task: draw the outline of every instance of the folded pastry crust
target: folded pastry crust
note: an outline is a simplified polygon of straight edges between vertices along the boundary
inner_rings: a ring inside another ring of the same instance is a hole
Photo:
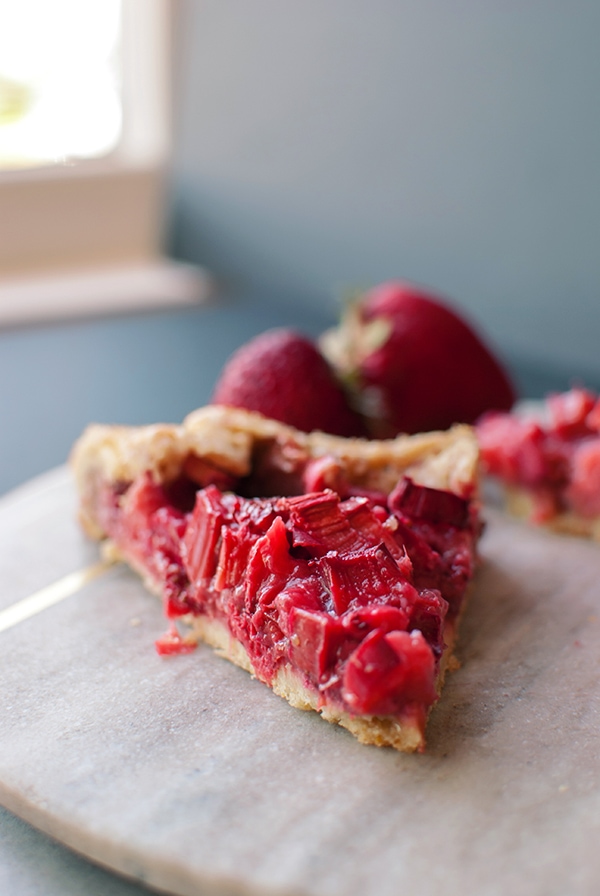
[[[71,454],[71,464],[81,498],[80,521],[91,536],[100,538],[103,534],[95,513],[94,487],[99,481],[130,482],[143,472],[150,472],[158,483],[173,481],[186,470],[193,472],[194,464],[208,463],[237,478],[250,475],[257,453],[267,444],[284,446],[284,463],[293,464],[295,452],[314,459],[333,457],[338,460],[347,480],[356,486],[389,494],[401,475],[407,475],[422,485],[445,490],[470,499],[476,493],[479,456],[477,442],[470,426],[458,425],[447,431],[405,436],[383,441],[345,438],[318,432],[304,433],[256,413],[218,405],[209,405],[192,412],[180,425],[166,424],[132,427],[94,424],[88,427],[75,444]]]

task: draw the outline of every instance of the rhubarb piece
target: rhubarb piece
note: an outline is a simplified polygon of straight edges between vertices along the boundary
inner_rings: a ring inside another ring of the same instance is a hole
[[[488,476],[496,480],[503,488],[507,509],[516,516],[557,531],[600,539],[600,400],[590,389],[574,388],[566,392],[550,395],[538,406],[524,407],[513,413],[491,413],[484,415],[477,425],[477,435],[480,443],[483,469]]]
[[[479,531],[477,493],[478,446],[470,427],[380,442],[304,433],[255,413],[211,405],[190,415],[182,425],[135,428],[94,426],[87,429],[73,449],[72,462],[80,497],[80,516],[84,529],[137,569],[150,589],[162,597],[170,630],[156,645],[161,654],[189,652],[195,639],[204,640],[298,707],[317,710],[324,718],[348,728],[360,741],[410,751],[424,749],[426,719],[440,692],[475,563]]]

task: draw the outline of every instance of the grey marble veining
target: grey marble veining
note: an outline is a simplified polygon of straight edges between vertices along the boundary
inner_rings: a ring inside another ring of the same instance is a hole
[[[151,645],[164,628],[159,605],[127,570],[117,566],[56,606],[2,633],[0,711],[4,720],[0,752],[0,795],[4,805],[72,847],[126,875],[177,894],[256,894],[320,896],[393,896],[401,888],[431,896],[443,887],[446,894],[591,894],[600,878],[600,863],[595,846],[600,832],[600,761],[596,744],[600,725],[600,597],[600,550],[597,545],[532,531],[490,510],[482,548],[483,561],[463,625],[460,653],[462,668],[451,676],[429,723],[427,753],[413,757],[359,745],[344,731],[323,723],[315,714],[295,711],[262,685],[201,646],[195,654],[161,660]],[[77,530],[72,515],[74,497],[67,472],[58,469],[0,505],[0,576],[14,576],[13,545],[20,542],[22,567],[16,587],[20,594],[48,579],[53,552],[57,559],[55,578],[90,561],[93,550]],[[13,601],[11,587],[0,594],[0,610]]]

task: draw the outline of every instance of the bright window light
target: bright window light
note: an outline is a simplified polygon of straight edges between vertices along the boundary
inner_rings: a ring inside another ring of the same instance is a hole
[[[118,144],[122,131],[121,72],[120,44],[122,4],[119,0],[0,0],[0,169],[18,168],[96,158],[109,154]]]

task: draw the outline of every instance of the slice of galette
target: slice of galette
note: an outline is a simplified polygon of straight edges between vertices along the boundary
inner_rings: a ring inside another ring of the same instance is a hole
[[[181,426],[161,425],[138,428],[90,426],[73,448],[72,463],[80,497],[80,517],[87,534],[106,541],[111,550],[137,570],[151,590],[162,596],[167,617],[172,621],[171,634],[156,644],[163,654],[188,648],[191,636],[181,637],[173,623],[181,621],[194,638],[202,640],[270,686],[295,707],[317,710],[327,720],[345,726],[361,741],[406,751],[423,750],[426,718],[438,695],[449,663],[467,587],[473,575],[479,527],[477,493],[478,446],[472,429],[462,426],[443,432],[379,441],[340,438],[317,432],[306,434],[251,412],[212,405],[192,413]]]
[[[502,485],[508,511],[517,516],[560,532],[591,537],[600,540],[600,399],[591,390],[574,388],[566,392],[549,395],[544,402],[524,406],[511,413],[489,412],[477,424],[477,434],[480,443],[483,471]]]

